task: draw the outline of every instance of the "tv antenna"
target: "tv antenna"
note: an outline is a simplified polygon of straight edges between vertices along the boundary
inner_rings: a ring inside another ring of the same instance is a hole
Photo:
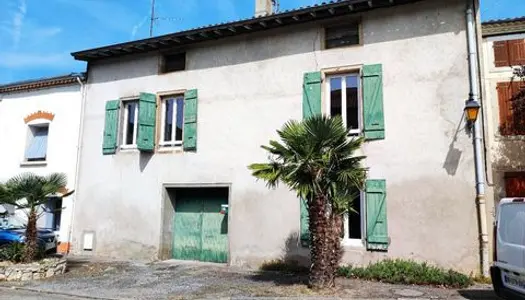
[[[182,20],[181,18],[163,17],[157,17],[155,14],[155,1],[157,0],[151,0],[151,8],[150,23],[149,36],[152,37],[153,35],[154,26],[156,21],[160,20],[171,21],[178,21]]]

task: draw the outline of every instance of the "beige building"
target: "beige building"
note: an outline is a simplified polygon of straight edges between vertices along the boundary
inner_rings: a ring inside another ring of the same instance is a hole
[[[525,18],[510,19],[490,21],[483,24],[483,70],[485,125],[485,134],[487,149],[487,171],[489,184],[494,185],[494,200],[497,204],[501,198],[508,197],[525,196],[525,130],[522,102],[519,94],[525,86],[524,81],[515,75],[515,70],[521,66],[525,65]]]
[[[76,191],[72,246],[73,253],[132,259],[192,259],[255,267],[266,260],[281,258],[304,260],[309,255],[300,200],[284,186],[271,190],[251,176],[248,164],[267,160],[267,155],[259,146],[276,137],[276,132],[286,121],[317,113],[343,116],[351,135],[363,135],[368,139],[362,150],[369,170],[367,188],[354,203],[357,213],[347,217],[344,240],[344,263],[363,264],[389,257],[425,261],[468,272],[478,271],[480,261],[472,141],[464,131],[463,108],[469,92],[466,13],[469,1],[347,0],[274,14],[269,1],[257,1],[257,18],[193,29],[158,37],[72,53],[76,59],[89,62],[86,103],[83,113],[78,185]]]

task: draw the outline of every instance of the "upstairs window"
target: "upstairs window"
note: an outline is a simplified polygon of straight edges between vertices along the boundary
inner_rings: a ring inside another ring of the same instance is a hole
[[[345,126],[353,136],[361,133],[362,125],[360,98],[360,85],[359,74],[344,74],[338,75],[328,76],[326,81],[328,93],[327,110],[331,116],[341,116]]]
[[[182,145],[183,140],[184,100],[184,95],[178,95],[174,96],[163,97],[161,101],[161,139],[160,143],[159,143],[161,147],[167,147],[178,146]]]
[[[355,22],[356,23],[351,23],[342,25],[338,25],[325,28],[325,49],[329,49],[354,45],[359,45],[360,43],[359,23]]]
[[[166,54],[162,56],[161,67],[161,73],[166,73],[178,71],[182,71],[186,69],[186,52],[181,52],[183,53]]]
[[[497,84],[499,113],[500,127],[500,134],[504,136],[519,135],[525,135],[525,81],[517,80],[510,82],[501,82]]]
[[[49,128],[49,124],[40,124],[36,125],[30,125],[29,128],[28,140],[25,153],[25,161],[30,162],[46,161],[47,155],[47,149]]]
[[[517,66],[525,65],[525,39],[514,39],[516,40],[498,41],[494,42],[493,46],[494,50],[495,64],[496,67],[500,67]]]
[[[130,101],[123,101],[123,108],[122,140],[122,144],[123,148],[130,147],[136,147],[137,143],[137,135],[138,113],[138,101],[134,100]]]

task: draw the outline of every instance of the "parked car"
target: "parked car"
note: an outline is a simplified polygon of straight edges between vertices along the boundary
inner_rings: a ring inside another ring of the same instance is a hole
[[[505,198],[500,201],[497,210],[496,221],[494,225],[494,245],[493,250],[494,262],[491,268],[491,276],[495,292],[501,298],[514,300],[525,299],[525,198]]]
[[[25,234],[25,222],[13,215],[0,218],[0,247],[5,246],[12,243],[25,243],[26,239]],[[54,231],[46,229],[38,228],[37,233],[38,243],[41,248],[42,249],[47,252],[51,252],[56,251],[57,247],[57,238]]]

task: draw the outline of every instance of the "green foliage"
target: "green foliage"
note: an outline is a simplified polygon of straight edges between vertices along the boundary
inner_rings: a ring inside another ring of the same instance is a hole
[[[363,138],[349,138],[347,131],[344,127],[341,117],[330,118],[325,116],[317,115],[300,122],[290,121],[285,124],[282,129],[277,131],[282,142],[271,140],[268,146],[261,147],[270,153],[269,162],[249,165],[253,176],[266,181],[268,186],[273,188],[282,182],[296,192],[299,198],[307,199],[309,206],[315,196],[322,195],[326,196],[335,212],[339,214],[347,212],[351,201],[363,186],[366,178],[366,169],[361,166],[361,162],[365,157],[353,155],[363,144]]]
[[[8,261],[16,263],[21,262],[23,258],[24,250],[25,246],[21,243],[9,243],[11,244],[4,245],[0,247],[0,261]]]
[[[309,269],[308,267],[302,266],[296,261],[271,260],[263,263],[259,269],[262,271],[269,271],[286,273],[295,274],[303,274],[308,273]]]
[[[419,263],[414,261],[397,259],[399,260],[386,260],[372,264],[364,268],[356,268],[349,266],[339,268],[338,275],[344,277],[378,281],[396,284],[425,285],[442,286],[456,288],[464,288],[472,285],[473,279],[467,275],[451,270],[446,270],[424,263]]]

